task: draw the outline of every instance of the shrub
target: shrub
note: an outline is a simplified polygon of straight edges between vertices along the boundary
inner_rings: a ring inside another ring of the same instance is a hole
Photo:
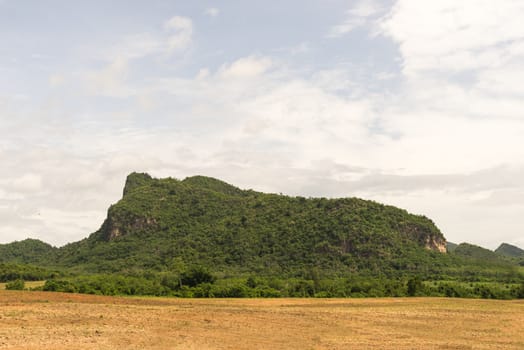
[[[25,284],[24,280],[18,279],[17,280],[10,282],[7,283],[5,288],[7,289],[5,290],[24,290],[25,288]]]
[[[215,277],[203,267],[196,267],[188,271],[183,273],[181,277],[181,281],[182,285],[186,285],[192,287],[205,283],[209,283],[211,284],[215,282]]]

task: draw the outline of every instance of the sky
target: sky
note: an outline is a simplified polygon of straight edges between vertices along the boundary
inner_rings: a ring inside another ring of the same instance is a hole
[[[450,242],[471,242],[494,250],[502,241],[524,247],[524,88],[524,2],[517,0],[394,0],[221,1],[134,1],[0,0],[0,243],[34,237],[58,246],[81,239],[100,228],[110,205],[119,201],[127,174],[134,171],[181,179],[197,174],[215,177],[245,189],[314,197],[359,197],[397,206],[432,219]]]

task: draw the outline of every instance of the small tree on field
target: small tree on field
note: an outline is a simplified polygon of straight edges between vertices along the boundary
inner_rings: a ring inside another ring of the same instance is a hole
[[[24,290],[25,288],[25,283],[23,280],[19,279],[16,280],[8,283],[7,283],[5,288],[7,289],[5,290]]]

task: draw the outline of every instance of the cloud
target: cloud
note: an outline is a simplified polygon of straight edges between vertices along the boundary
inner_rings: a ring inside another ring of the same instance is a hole
[[[205,9],[205,14],[211,17],[216,17],[220,14],[220,10],[217,8],[210,7]]]
[[[129,61],[138,60],[143,58],[160,57],[164,59],[185,52],[192,44],[194,27],[192,19],[187,17],[179,16],[174,16],[164,22],[160,29],[154,31],[133,33],[126,34],[115,39],[108,45],[97,47],[84,47],[83,50],[88,57],[92,57],[98,61],[113,62],[118,59],[123,59]]]
[[[503,238],[514,242],[522,236],[517,224],[524,209],[521,201],[524,187],[519,180],[524,176],[522,137],[524,133],[522,80],[524,47],[519,21],[520,5],[516,2],[451,2],[424,2],[429,11],[417,2],[399,0],[386,17],[387,9],[374,2],[361,2],[349,9],[339,27],[333,27],[332,37],[339,37],[358,27],[379,30],[383,37],[366,45],[380,45],[387,40],[395,48],[380,58],[394,66],[400,61],[400,70],[378,75],[376,63],[363,66],[340,64],[319,54],[321,44],[310,38],[296,48],[222,53],[209,52],[195,36],[195,25],[190,18],[176,16],[148,31],[135,31],[108,39],[109,43],[89,51],[75,69],[59,66],[55,77],[46,71],[43,80],[45,86],[67,84],[67,89],[48,89],[44,92],[12,89],[10,95],[0,96],[0,159],[5,170],[0,183],[1,239],[32,234],[57,244],[82,238],[100,226],[108,206],[119,199],[126,174],[132,171],[146,171],[155,176],[183,177],[198,174],[218,177],[243,188],[305,196],[358,196],[396,205],[433,218],[451,240],[467,240],[493,247]],[[324,56],[336,56],[340,51],[325,48]],[[318,58],[318,66],[309,65]]]
[[[119,43],[114,44],[112,48],[107,48],[95,58],[105,63],[102,68],[92,69],[80,74],[86,83],[88,92],[94,95],[116,97],[138,96],[140,106],[149,109],[152,101],[146,99],[145,94],[140,95],[131,86],[129,77],[132,72],[129,66],[142,59],[155,60],[164,60],[189,48],[192,42],[193,24],[190,18],[179,16],[174,16],[163,23],[164,32],[158,33],[144,33],[130,34],[121,38]],[[60,75],[53,75],[50,79],[51,86],[57,86],[63,83]]]
[[[241,58],[228,65],[222,66],[220,70],[220,75],[225,78],[241,78],[253,78],[265,73],[273,65],[272,60],[266,57],[249,56],[247,57]]]
[[[128,96],[131,92],[125,84],[125,81],[129,73],[129,64],[127,59],[123,57],[118,57],[106,67],[104,69],[87,73],[86,78],[88,84],[88,88],[91,94],[110,96]]]
[[[524,5],[521,1],[507,0],[499,2],[495,5],[488,1],[467,0],[459,2],[448,0],[433,2],[399,0],[394,6],[387,20],[382,23],[383,32],[398,43],[404,60],[404,73],[409,74],[414,74],[421,71],[428,70],[453,71],[500,67],[522,55],[521,49],[524,36],[524,27],[520,22],[520,17],[524,12]]]
[[[168,48],[169,52],[172,52],[185,49],[190,45],[192,37],[193,29],[193,24],[190,18],[178,16],[175,16],[170,19],[164,23],[164,29],[170,33],[167,40]]]
[[[15,191],[23,193],[40,191],[42,188],[42,180],[40,176],[36,174],[25,174],[20,177],[13,180],[11,188]]]
[[[343,36],[360,27],[362,27],[372,22],[377,16],[385,11],[385,8],[378,1],[372,0],[360,0],[351,8],[346,12],[347,18],[341,23],[331,27],[327,36],[329,38],[338,38]]]

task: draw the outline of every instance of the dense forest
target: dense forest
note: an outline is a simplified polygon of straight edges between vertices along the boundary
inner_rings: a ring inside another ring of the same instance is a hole
[[[83,240],[57,248],[35,239],[0,245],[0,274],[2,281],[25,280],[46,280],[43,290],[106,294],[169,295],[187,297],[271,297],[288,296],[347,297],[425,295],[496,298],[516,298],[524,295],[523,258],[517,247],[503,245],[495,252],[468,244],[447,245],[452,248],[447,254],[445,237],[431,220],[394,207],[356,198],[335,199],[294,197],[243,190],[216,179],[199,176],[184,179],[155,179],[146,174],[134,173],[128,176],[121,200],[109,208],[107,217],[99,230]],[[16,289],[22,284],[12,284]]]

